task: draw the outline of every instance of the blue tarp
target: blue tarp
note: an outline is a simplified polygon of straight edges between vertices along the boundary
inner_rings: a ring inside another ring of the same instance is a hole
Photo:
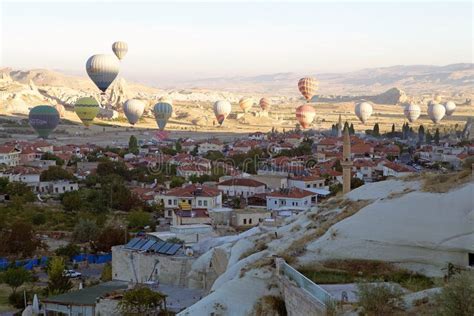
[[[28,270],[32,270],[33,268],[38,266],[45,267],[49,259],[49,257],[44,256],[40,258],[36,258],[21,260],[17,260],[13,262],[9,262],[6,258],[0,258],[0,270],[7,269],[12,263],[17,267],[23,267]],[[92,263],[101,264],[111,262],[112,258],[112,253],[107,253],[105,254],[96,255],[90,254],[80,254],[73,257],[73,261],[78,262],[88,261],[88,263],[94,264]]]

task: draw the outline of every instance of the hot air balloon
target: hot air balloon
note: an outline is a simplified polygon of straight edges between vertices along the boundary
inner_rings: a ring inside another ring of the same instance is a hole
[[[169,103],[172,107],[173,105],[173,99],[172,101],[171,97],[167,96],[162,96],[159,100],[159,102]]]
[[[264,97],[265,98],[261,98],[259,102],[259,105],[263,111],[269,111],[271,104],[269,99]]]
[[[431,120],[436,124],[440,122],[445,115],[446,113],[446,108],[442,105],[437,103],[433,103],[429,105],[428,110],[428,114]]]
[[[58,112],[60,116],[60,118],[64,117],[65,113],[65,107],[61,104],[59,103],[55,105],[55,108]]]
[[[252,107],[253,103],[253,102],[252,98],[246,97],[244,97],[239,100],[239,105],[242,110],[246,113]]]
[[[98,55],[93,55],[87,60],[86,67],[87,72],[90,78],[100,90],[104,93],[117,76],[119,72],[119,61],[112,55],[106,55],[100,54]]]
[[[52,131],[56,128],[59,123],[60,119],[59,113],[54,107],[46,105],[40,105],[31,109],[29,113],[29,123],[32,128],[37,132],[39,136],[43,138],[47,138]]]
[[[454,112],[456,108],[456,104],[453,101],[449,101],[445,103],[444,106],[446,110],[446,114],[447,116],[451,116]]]
[[[298,121],[301,125],[305,129],[309,127],[313,121],[316,114],[316,112],[312,106],[307,104],[306,104],[299,106],[296,110],[296,117]]]
[[[362,103],[357,103],[355,107],[355,113],[361,122],[365,124],[366,122],[370,117],[372,113],[373,109],[372,105],[368,102],[360,102]]]
[[[77,100],[74,108],[77,115],[81,120],[85,126],[89,126],[100,111],[100,109],[99,104],[95,98],[89,97],[85,97]]]
[[[298,88],[300,92],[307,101],[309,102],[315,94],[318,88],[318,83],[316,79],[311,77],[304,77],[306,78],[301,78],[298,82]]]
[[[172,106],[170,103],[164,102],[158,102],[154,107],[154,111],[155,119],[159,128],[159,129],[163,131],[168,121],[172,114],[173,110]]]
[[[124,113],[128,120],[130,124],[134,125],[140,119],[143,114],[145,108],[145,104],[141,101],[136,99],[129,99],[124,103],[123,107]]]
[[[214,103],[214,108],[213,106],[214,113],[219,124],[220,125],[222,125],[227,116],[230,114],[231,110],[231,105],[228,101],[224,100],[221,100]]]
[[[112,50],[119,60],[121,60],[124,58],[128,51],[128,44],[122,41],[117,41],[112,44]]]
[[[408,104],[407,104],[404,109],[404,115],[406,116],[410,123],[412,123],[416,121],[419,117],[421,113],[421,110],[419,105],[412,103]]]

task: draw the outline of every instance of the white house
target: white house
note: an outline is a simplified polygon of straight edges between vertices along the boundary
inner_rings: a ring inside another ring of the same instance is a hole
[[[414,171],[415,170],[408,166],[402,164],[391,162],[386,162],[383,166],[383,176],[387,177],[391,176],[396,177],[400,177],[408,175],[414,172]]]
[[[21,166],[17,166],[17,167],[11,169],[0,173],[0,177],[4,177],[8,178],[9,182],[22,182],[27,184],[36,183],[40,182],[40,175],[41,171],[34,168],[25,167]]]
[[[288,188],[273,192],[267,194],[267,209],[272,211],[287,210],[305,211],[310,209],[312,205],[316,205],[316,200],[317,194],[303,189],[295,188]]]
[[[3,165],[10,166],[16,166],[19,164],[20,160],[20,155],[21,151],[17,149],[13,146],[0,146],[0,165],[5,164]]]
[[[202,155],[205,154],[210,151],[219,151],[219,152],[223,151],[224,147],[224,146],[221,141],[220,141],[217,139],[210,139],[199,144],[198,150],[198,154]]]
[[[218,189],[202,185],[197,185],[194,184],[172,189],[165,193],[156,196],[157,201],[163,203],[165,210],[165,217],[172,218],[174,210],[180,210],[180,204],[185,203],[192,208],[203,209],[207,210],[218,207],[222,207],[222,194]]]
[[[245,198],[261,193],[265,193],[266,186],[265,183],[260,182],[252,179],[244,178],[234,178],[218,183],[217,188],[228,196],[240,196]]]
[[[38,183],[33,186],[33,190],[38,193],[57,194],[63,194],[63,193],[75,191],[79,189],[78,183],[68,181],[64,180],[61,180],[57,181],[43,181]]]
[[[289,178],[288,181],[288,187],[291,188],[307,189],[312,188],[323,188],[325,185],[325,180],[324,178],[312,175],[307,175],[309,176],[294,176]]]

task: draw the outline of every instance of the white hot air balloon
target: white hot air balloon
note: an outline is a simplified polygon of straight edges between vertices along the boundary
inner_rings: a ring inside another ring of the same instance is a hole
[[[446,114],[447,116],[451,116],[454,112],[456,108],[456,104],[453,101],[449,101],[445,103],[444,106],[446,110]]]
[[[112,46],[112,50],[119,60],[121,60],[124,58],[128,51],[128,46],[126,42],[120,41],[116,41],[118,42],[114,42]]]
[[[143,114],[145,108],[145,104],[141,101],[136,99],[129,99],[124,103],[123,107],[124,113],[127,118],[129,122],[129,123],[133,125],[136,124]]]
[[[412,123],[416,121],[419,117],[421,113],[421,109],[420,106],[414,103],[409,103],[411,104],[407,104],[404,109],[404,115],[406,116],[410,123]]]
[[[120,64],[117,58],[111,55],[98,54],[100,55],[93,55],[87,60],[86,67],[87,72],[90,78],[100,90],[104,93],[117,76],[119,72]]]
[[[442,105],[438,103],[433,103],[429,105],[428,110],[428,114],[431,120],[436,124],[440,122],[442,120],[446,113],[446,108]]]
[[[224,100],[221,100],[214,103],[214,108],[213,106],[214,113],[219,124],[220,125],[222,125],[227,116],[231,113],[231,105],[228,101]]]
[[[373,111],[373,109],[372,105],[368,102],[359,102],[361,103],[357,103],[355,107],[355,113],[361,122],[365,124],[370,117]]]

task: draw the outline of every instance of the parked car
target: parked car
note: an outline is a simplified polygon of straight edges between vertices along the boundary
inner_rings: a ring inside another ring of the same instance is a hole
[[[64,270],[63,275],[64,273],[64,276],[71,278],[79,278],[83,275],[81,273],[74,270]]]

